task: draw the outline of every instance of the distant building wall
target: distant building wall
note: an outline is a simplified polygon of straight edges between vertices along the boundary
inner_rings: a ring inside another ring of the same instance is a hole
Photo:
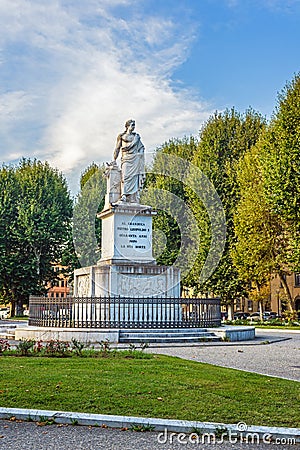
[[[283,288],[280,280],[278,276],[274,276],[271,281],[271,306],[272,310],[280,314],[285,310],[285,297]],[[290,291],[293,301],[294,299],[295,311],[300,310],[300,273],[294,273],[286,276],[286,281]]]
[[[53,297],[57,298],[62,297],[67,297],[70,293],[69,277],[67,277],[63,274],[59,274],[58,276],[58,280],[51,284],[53,285],[48,284],[48,289],[47,296],[49,297]],[[64,267],[60,265],[55,265],[53,270],[57,272],[63,269]]]

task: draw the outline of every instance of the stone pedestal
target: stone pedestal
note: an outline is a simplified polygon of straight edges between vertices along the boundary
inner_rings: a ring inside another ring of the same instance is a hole
[[[151,207],[146,205],[132,204],[124,202],[118,202],[103,210],[98,216],[102,221],[102,251],[101,258],[98,264],[116,264],[124,262],[138,264],[154,264],[155,260],[152,254],[152,216],[156,214]]]
[[[160,298],[180,298],[180,270],[174,267],[157,265],[152,253],[152,218],[155,213],[150,206],[121,202],[109,204],[98,216],[102,221],[102,251],[101,258],[97,265],[75,270],[74,291],[74,297],[103,297],[108,299],[104,303],[97,305],[99,316],[113,318],[114,321],[131,322],[134,317],[147,317],[147,321],[160,323],[169,318],[169,320],[180,321],[182,313],[179,305],[161,304]],[[133,299],[150,298],[151,308],[141,302],[124,302],[116,308],[114,301],[110,302],[110,297]],[[82,304],[75,312],[79,318],[84,317],[89,320],[90,307],[87,299],[86,305]]]
[[[170,266],[157,266],[152,253],[152,217],[156,214],[149,205],[129,204],[119,202],[102,211],[98,216],[102,221],[102,251],[101,258],[97,265],[75,270],[74,297],[100,297],[104,296],[139,297],[180,297],[180,274],[178,269]]]
[[[132,297],[136,298],[141,297],[171,297],[180,298],[180,274],[179,269],[168,266],[160,266],[153,264],[105,264],[102,263],[95,266],[86,267],[75,270],[74,297],[107,297],[111,296]]]

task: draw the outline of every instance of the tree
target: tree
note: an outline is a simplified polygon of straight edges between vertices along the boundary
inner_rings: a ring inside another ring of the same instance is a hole
[[[297,74],[289,84],[288,82],[278,97],[278,103],[265,139],[263,143],[263,164],[264,188],[266,199],[271,209],[274,213],[279,215],[285,220],[290,232],[291,239],[290,243],[293,250],[290,258],[286,262],[292,270],[300,270],[300,154],[300,74]]]
[[[174,265],[180,268],[183,276],[183,284],[185,281],[185,268],[192,252],[191,245],[191,229],[193,226],[187,206],[187,200],[184,185],[186,181],[186,172],[188,168],[188,164],[197,148],[197,141],[194,137],[180,139],[174,139],[167,142],[157,149],[154,158],[152,165],[148,173],[145,188],[142,192],[141,198],[141,202],[145,204],[149,204],[159,212],[153,219],[154,236],[153,243],[154,256],[156,257],[159,264]]]
[[[46,283],[56,278],[51,264],[60,260],[68,239],[72,214],[72,201],[70,197],[65,179],[58,171],[50,167],[48,163],[23,159],[17,167],[3,167],[1,171],[2,194],[1,199],[2,246],[1,244],[0,290],[12,304],[12,311],[17,306],[17,314],[22,313],[22,305],[28,302],[29,294],[44,294]],[[5,247],[2,242],[6,242]]]
[[[87,266],[94,265],[100,257],[101,245],[101,220],[96,217],[96,214],[102,210],[104,205],[104,198],[106,190],[106,180],[104,175],[105,167],[92,163],[82,174],[80,183],[81,190],[78,196],[74,207],[73,230],[73,240],[78,259],[81,266]]]
[[[15,275],[17,281],[22,276],[23,266],[23,262],[20,264],[18,229],[18,211],[19,193],[20,191],[17,178],[15,172],[12,167],[2,166],[0,173],[0,292],[5,301],[13,300],[13,293],[11,290],[12,283],[14,283],[14,279],[11,275]]]
[[[234,224],[235,241],[229,252],[240,277],[248,287],[247,292],[250,299],[256,300],[260,303],[266,296],[270,280],[271,273],[285,274],[286,266],[285,262],[289,251],[288,236],[285,224],[280,215],[273,213],[265,199],[263,174],[261,161],[262,147],[261,141],[242,156],[238,165],[237,180],[239,191],[239,198],[233,218]]]
[[[190,205],[197,217],[199,227],[202,231],[202,241],[198,259],[191,274],[190,282],[197,291],[211,293],[221,296],[223,302],[231,306],[233,301],[244,293],[244,283],[239,276],[238,272],[233,264],[230,251],[235,239],[233,224],[233,215],[239,195],[236,179],[236,169],[239,158],[256,143],[265,125],[265,120],[257,113],[250,109],[246,111],[243,115],[233,109],[211,116],[200,132],[199,144],[192,161],[208,178],[213,184],[222,202],[226,217],[227,235],[224,252],[218,267],[208,280],[204,283],[199,282],[202,268],[209,251],[212,235],[209,217],[202,202],[190,191],[188,197],[190,201]]]

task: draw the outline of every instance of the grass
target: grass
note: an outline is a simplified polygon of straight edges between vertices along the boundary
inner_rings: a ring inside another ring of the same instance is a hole
[[[241,326],[239,325],[251,326],[255,326],[255,328],[275,329],[279,331],[284,329],[284,330],[288,329],[289,330],[300,330],[300,326],[298,325],[294,325],[286,323],[280,323],[277,321],[273,322],[267,322],[263,323],[259,321],[253,321],[253,322],[246,320],[237,320],[233,321],[227,321],[223,324],[228,325],[234,325]]]
[[[299,403],[299,383],[291,381],[254,374],[160,355],[150,359],[102,358],[49,358],[0,356],[0,406],[25,408],[59,410],[80,412],[166,418],[233,423],[241,421],[256,425],[298,427],[300,418]]]
[[[4,319],[7,320],[21,320],[28,321],[29,319],[29,317],[27,316],[15,316],[11,317],[7,318],[9,319]]]

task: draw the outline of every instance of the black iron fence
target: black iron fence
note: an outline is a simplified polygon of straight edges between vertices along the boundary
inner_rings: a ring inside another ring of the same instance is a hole
[[[62,298],[40,297],[31,297],[29,305],[29,325],[48,327],[87,328],[173,328],[177,327],[184,328],[210,327],[219,326],[221,322],[220,299],[186,298],[168,298],[146,297],[133,298],[115,297],[72,297]]]

